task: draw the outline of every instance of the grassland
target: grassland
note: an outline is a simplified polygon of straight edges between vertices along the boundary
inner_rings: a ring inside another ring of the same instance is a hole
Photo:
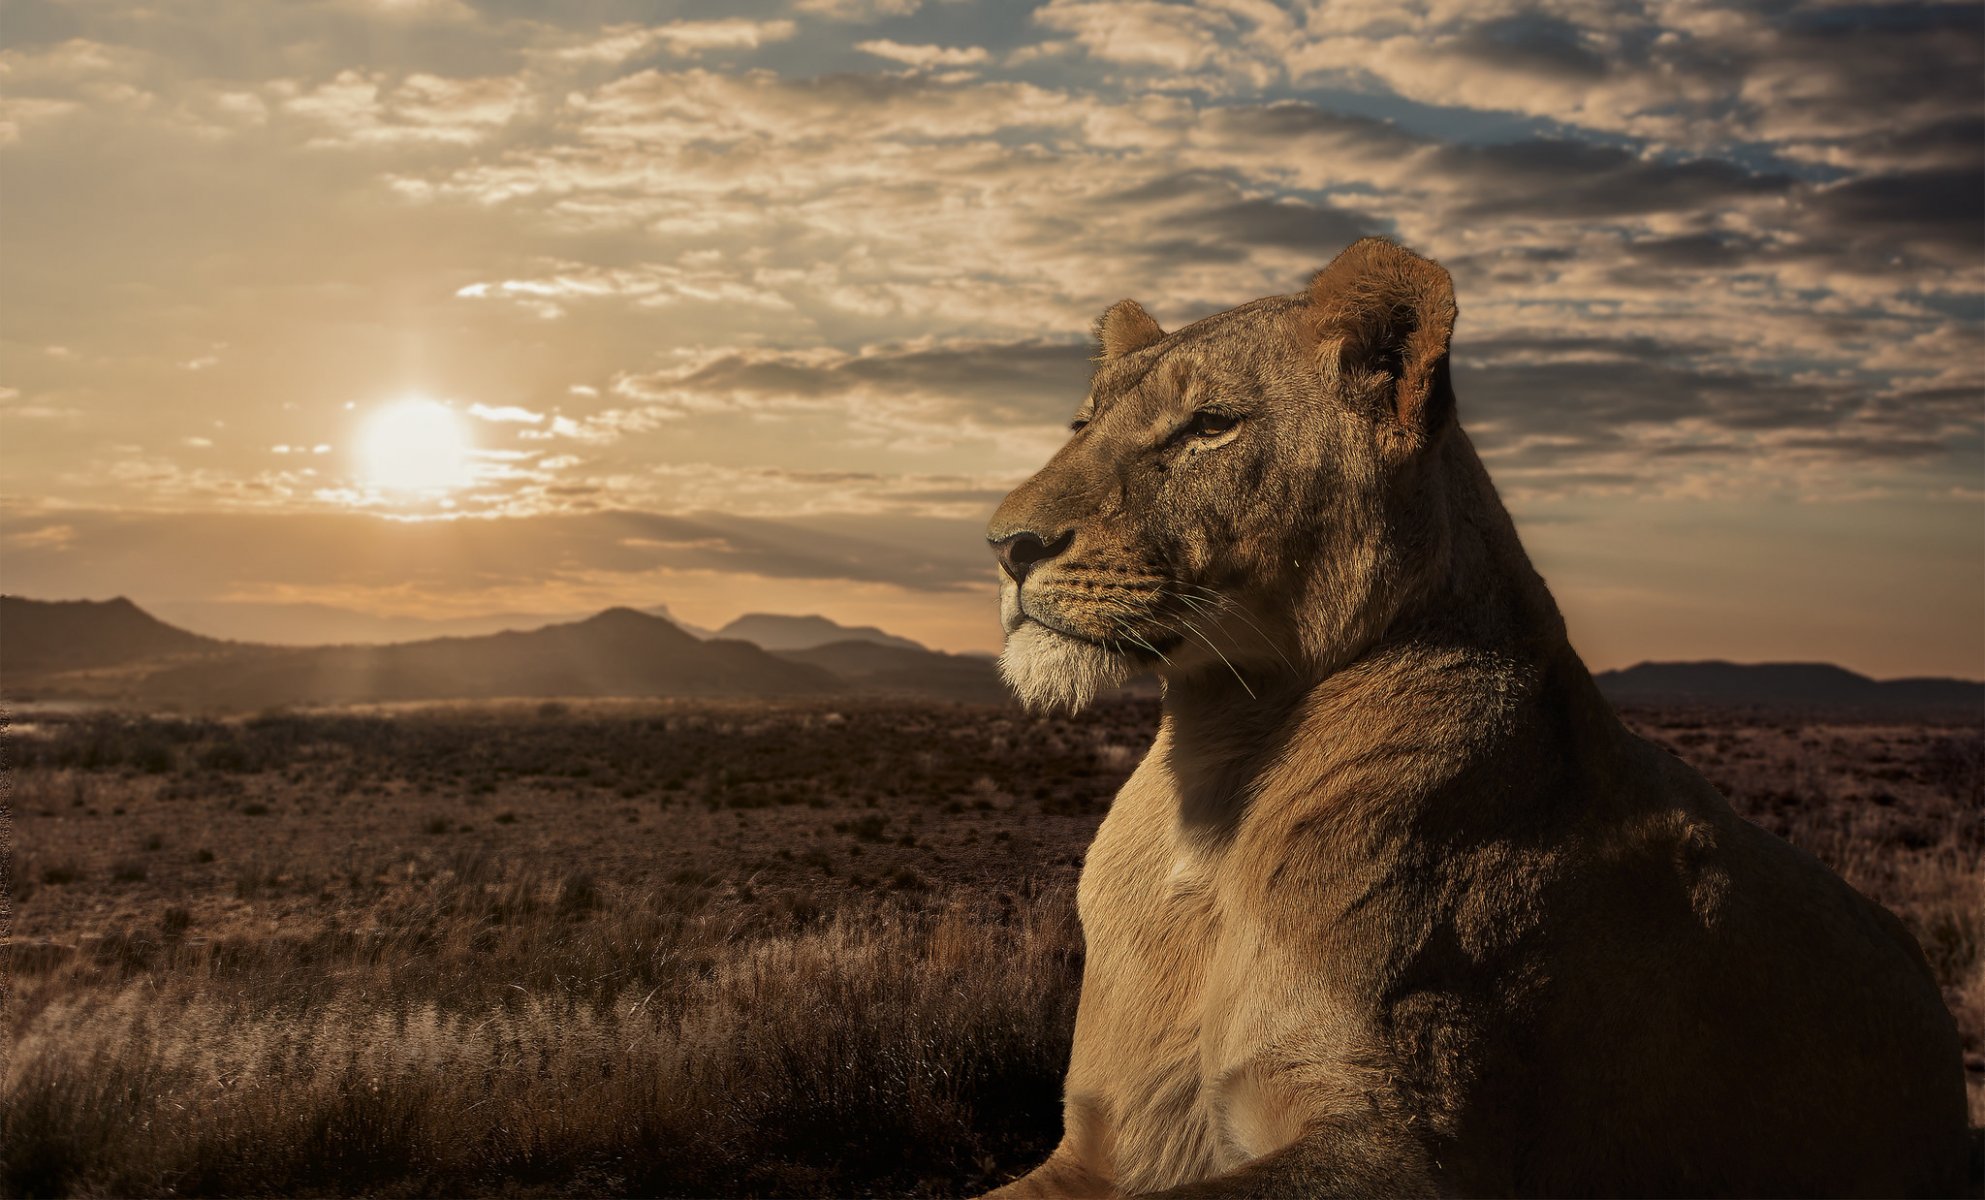
[[[939,1195],[983,1188],[1031,1165],[1058,1137],[1056,1101],[1082,959],[1070,894],[1087,840],[1156,721],[1151,706],[1125,703],[1076,719],[1036,719],[997,709],[847,702],[805,705],[593,703],[252,717],[233,721],[75,715],[16,725],[9,735],[13,923],[5,949],[6,1061],[0,1077],[0,1193],[25,1194]],[[1976,1122],[1985,1115],[1985,740],[1976,728],[1831,724],[1815,720],[1640,712],[1634,723],[1706,772],[1749,816],[1818,854],[1904,917],[1926,948],[1965,1035]]]

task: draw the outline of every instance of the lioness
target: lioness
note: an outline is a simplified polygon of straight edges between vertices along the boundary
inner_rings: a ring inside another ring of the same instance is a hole
[[[1746,822],[1697,772],[1629,732],[1598,693],[1456,416],[1448,360],[1456,303],[1444,268],[1383,239],[1351,245],[1301,293],[1262,299],[1166,334],[1135,301],[1118,302],[1098,321],[1099,365],[1066,447],[999,506],[988,533],[1003,569],[1004,675],[1033,706],[1074,706],[1143,669],[1166,682],[1161,731],[1098,831],[1078,891],[1087,952],[1058,1149],[998,1195],[1948,1194],[1964,1186],[1966,1107],[1958,1039],[1923,956],[1905,927],[1810,856]]]

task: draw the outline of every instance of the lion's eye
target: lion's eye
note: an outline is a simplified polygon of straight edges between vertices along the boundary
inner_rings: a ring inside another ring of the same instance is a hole
[[[1238,423],[1238,418],[1230,414],[1210,411],[1201,411],[1193,416],[1185,429],[1191,436],[1208,438],[1221,436],[1234,428]]]

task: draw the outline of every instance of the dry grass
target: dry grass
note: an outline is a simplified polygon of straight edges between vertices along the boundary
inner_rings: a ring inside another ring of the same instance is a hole
[[[665,915],[671,897],[573,891],[574,883],[470,868],[385,929],[285,940],[100,939],[78,954],[15,946],[14,1047],[0,1081],[5,1100],[0,1189],[15,1195],[455,1194],[482,1191],[696,1195],[946,1192],[986,1186],[1052,1144],[1079,967],[1079,939],[1064,895],[1047,897],[1004,924],[954,905],[931,915],[876,906],[796,933],[741,939],[722,917]]]
[[[216,721],[95,717],[55,720],[10,738],[21,917],[5,949],[8,1054],[0,1078],[0,1194],[947,1194],[983,1188],[1033,1165],[1059,1136],[1058,1098],[1081,963],[1069,889],[1075,855],[1122,775],[1096,761],[1099,732],[1148,720],[1146,710],[1079,725],[949,710],[579,705]],[[1024,811],[988,782],[1001,765],[1048,784]]]
[[[1069,886],[1104,805],[1149,733],[1148,706],[1051,721],[972,709],[579,705],[374,716],[277,716],[242,722],[73,719],[8,739],[20,851],[4,859],[6,1061],[0,1069],[0,1194],[922,1195],[978,1190],[1032,1165],[1059,1136],[1058,1094],[1081,963]],[[1985,1120],[1985,747],[1976,729],[1854,727],[1701,714],[1641,713],[1635,725],[1705,770],[1745,814],[1816,853],[1903,917],[1924,945],[1966,1038],[1975,1120]]]

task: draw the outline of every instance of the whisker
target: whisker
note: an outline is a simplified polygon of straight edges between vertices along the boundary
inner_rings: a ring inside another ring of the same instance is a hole
[[[1218,606],[1217,611],[1235,615],[1260,637],[1263,643],[1273,650],[1291,672],[1296,672],[1297,668],[1281,645],[1263,629],[1238,603],[1206,586],[1197,584],[1185,585],[1197,589]],[[1175,598],[1190,604],[1194,599],[1181,592],[1174,594]]]
[[[1113,624],[1117,627],[1124,637],[1153,654],[1170,666],[1172,661],[1153,644],[1138,635],[1120,618],[1112,618]]]
[[[1190,622],[1181,618],[1181,623],[1199,637],[1228,668],[1238,682],[1253,700],[1259,698],[1235,666],[1213,642],[1210,638]]]

